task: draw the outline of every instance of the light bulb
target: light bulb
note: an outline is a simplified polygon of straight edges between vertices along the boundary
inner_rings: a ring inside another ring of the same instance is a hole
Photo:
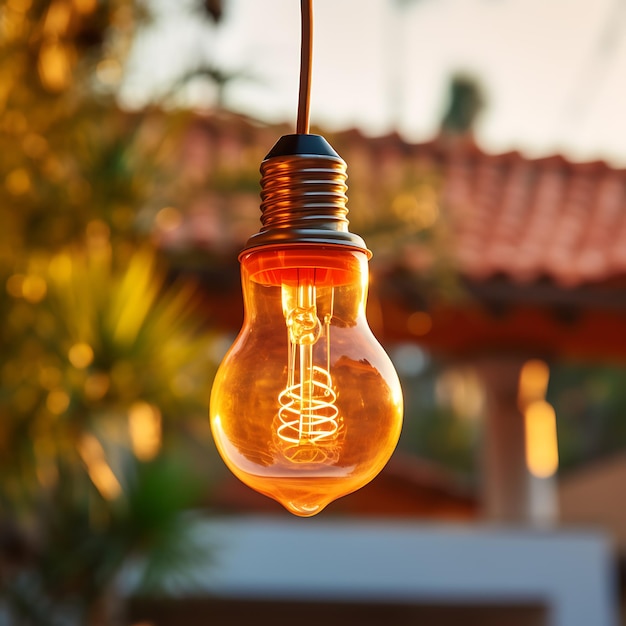
[[[245,309],[243,327],[216,374],[210,401],[211,425],[217,448],[230,470],[248,486],[280,502],[289,511],[300,516],[313,516],[335,499],[359,489],[380,472],[396,447],[402,424],[402,394],[395,368],[368,326],[365,314],[368,285],[368,261],[370,254],[361,239],[347,230],[345,199],[345,164],[323,139],[309,134],[283,137],[262,164],[262,230],[250,239],[240,257]]]

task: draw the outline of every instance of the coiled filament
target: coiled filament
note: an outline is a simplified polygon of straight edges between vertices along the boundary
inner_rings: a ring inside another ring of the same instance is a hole
[[[278,397],[279,406],[275,433],[278,446],[285,457],[292,461],[305,463],[324,462],[336,459],[338,455],[337,440],[343,425],[336,404],[337,397],[330,372],[330,323],[332,316],[332,288],[330,288],[330,304],[322,325],[318,316],[316,293],[313,276],[298,281],[297,286],[282,286],[283,307],[288,333],[288,353],[287,384]],[[325,349],[325,367],[314,364],[314,346],[323,335],[326,339],[325,346],[319,346],[318,354]]]
[[[298,444],[304,440],[311,442],[318,442],[334,436],[338,429],[338,410],[335,404],[337,396],[332,387],[332,380],[328,371],[315,365],[312,371],[311,389],[304,393],[302,383],[293,384],[289,386],[279,394],[280,407],[279,411],[280,425],[277,430],[280,438],[287,442]]]

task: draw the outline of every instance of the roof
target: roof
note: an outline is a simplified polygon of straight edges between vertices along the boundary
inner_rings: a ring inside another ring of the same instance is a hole
[[[398,172],[409,170],[429,171],[436,180],[440,219],[445,220],[450,236],[448,247],[461,274],[477,282],[501,275],[517,283],[529,283],[546,278],[561,287],[568,288],[626,276],[626,169],[618,169],[603,161],[580,163],[559,155],[531,159],[518,152],[491,154],[481,149],[471,137],[439,137],[424,143],[410,143],[395,133],[380,137],[366,137],[358,129],[332,134],[329,140],[347,162],[350,190],[359,193],[359,184],[376,197],[379,187],[403,184]],[[184,166],[196,174],[213,170],[236,178],[238,168],[249,198],[243,209],[236,208],[236,230],[216,228],[210,243],[222,250],[228,241],[238,250],[246,228],[248,235],[258,229],[258,188],[250,185],[252,175],[258,181],[258,168],[264,155],[281,135],[292,131],[284,127],[268,127],[241,117],[223,113],[196,118],[185,145]],[[196,223],[201,215],[214,213],[215,198],[205,199],[205,205],[194,203]],[[384,221],[389,212],[389,198],[381,200],[378,193],[375,222]],[[364,220],[352,207],[361,210],[360,199],[351,197],[350,193],[351,220],[359,227]],[[206,215],[205,225],[215,222],[215,215]],[[197,234],[197,223],[189,235]]]
[[[614,169],[604,162],[574,163],[561,156],[529,159],[516,152],[499,155],[490,155],[471,145],[451,146],[438,150],[435,143],[430,148],[438,151],[443,180],[442,201],[449,210],[454,237],[454,246],[460,269],[469,277],[478,280],[503,274],[515,282],[526,283],[547,277],[564,288],[602,281],[626,274],[626,170]]]
[[[369,138],[356,129],[327,135],[330,142],[347,163],[351,230],[363,236],[373,251],[371,301],[379,303],[379,323],[369,317],[381,341],[415,339],[433,351],[457,355],[489,350],[521,350],[547,356],[626,360],[626,171],[601,161],[578,163],[559,155],[531,159],[518,152],[491,154],[481,149],[471,137],[438,137],[429,142],[411,143],[396,134]],[[161,233],[163,245],[179,252],[201,272],[209,295],[220,296],[220,307],[212,307],[211,320],[231,328],[238,326],[240,305],[236,253],[260,226],[259,193],[259,166],[268,149],[291,128],[266,126],[224,112],[195,118],[183,145],[178,168],[197,190],[188,197],[184,219],[177,228]],[[416,334],[410,316],[416,311],[429,312],[428,330]],[[192,258],[199,248],[207,253],[200,269]]]
[[[357,130],[337,134],[341,154],[348,162],[349,182],[352,178],[350,155],[352,145],[373,155],[369,160],[357,156],[359,168],[363,162],[370,164],[369,176],[375,179],[385,170],[385,161],[392,161],[396,169],[408,167],[423,174],[429,170],[436,178],[440,214],[450,231],[449,249],[462,275],[479,281],[502,275],[517,284],[547,279],[564,288],[599,282],[626,276],[626,169],[615,168],[603,161],[574,162],[561,155],[530,159],[519,152],[492,154],[482,150],[470,136],[452,137],[440,136],[429,142],[410,144],[396,134],[366,139]]]

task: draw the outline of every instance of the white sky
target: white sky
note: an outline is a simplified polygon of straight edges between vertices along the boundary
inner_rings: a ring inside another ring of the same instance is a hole
[[[487,105],[478,127],[478,140],[485,149],[498,152],[517,148],[532,157],[560,152],[574,159],[603,159],[626,167],[626,2],[620,0],[388,0],[314,0],[314,57],[311,114],[312,122],[330,130],[357,127],[374,136],[397,128],[410,142],[430,139],[439,125],[451,75],[459,70],[477,77],[484,89]],[[298,86],[300,25],[299,0],[225,0],[228,13],[220,30],[201,26],[180,10],[184,0],[156,0],[161,7],[163,18],[142,38],[125,92],[128,101],[139,103],[148,87],[158,90],[194,58],[216,59],[221,67],[246,71],[257,79],[231,83],[225,95],[229,107],[267,121],[294,121]],[[187,88],[185,95],[197,104],[212,104],[212,95],[205,85]]]

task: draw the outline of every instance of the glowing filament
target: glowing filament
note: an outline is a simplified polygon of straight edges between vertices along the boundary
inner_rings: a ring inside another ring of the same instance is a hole
[[[341,429],[341,420],[335,403],[337,398],[330,373],[330,323],[332,316],[332,288],[330,310],[324,317],[323,327],[318,315],[316,289],[312,280],[303,279],[295,286],[282,285],[282,302],[288,334],[288,353],[287,386],[279,395],[278,423],[276,429],[279,447],[284,455],[291,461],[306,463],[327,461],[337,456],[336,442]],[[326,350],[325,367],[314,364],[314,346],[322,336],[326,337]]]
[[[331,386],[332,381],[328,372],[321,368],[314,367],[310,393],[306,397],[302,392],[302,384],[289,385],[279,396],[280,407],[279,411],[280,425],[277,430],[280,438],[287,442],[297,444],[303,441],[319,442],[335,435],[338,429],[337,419],[338,410],[335,405],[336,395]]]

